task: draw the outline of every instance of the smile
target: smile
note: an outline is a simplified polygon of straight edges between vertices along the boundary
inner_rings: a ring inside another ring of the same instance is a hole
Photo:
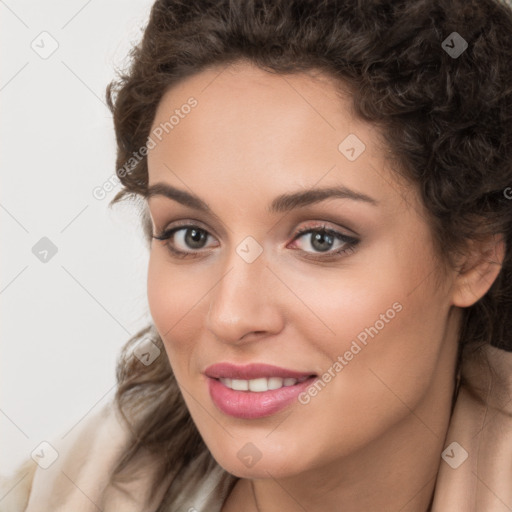
[[[293,378],[281,378],[279,377],[259,378],[248,380],[242,379],[220,378],[219,381],[226,387],[236,391],[246,391],[259,393],[291,386],[304,381],[309,378],[308,376],[304,376],[299,379]]]

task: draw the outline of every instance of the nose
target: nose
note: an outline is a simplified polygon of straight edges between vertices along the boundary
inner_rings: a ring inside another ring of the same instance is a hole
[[[263,252],[256,260],[250,263],[245,261],[233,250],[231,257],[227,258],[226,264],[223,268],[223,276],[211,292],[210,299],[210,305],[205,322],[205,326],[217,339],[230,344],[246,343],[278,333],[284,326],[283,311],[280,303],[279,282],[267,266],[267,262]]]

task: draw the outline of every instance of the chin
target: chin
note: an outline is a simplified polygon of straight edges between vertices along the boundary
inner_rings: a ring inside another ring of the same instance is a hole
[[[311,453],[306,455],[303,448],[292,443],[288,436],[289,443],[283,445],[283,442],[274,443],[269,439],[261,436],[250,437],[244,436],[244,439],[230,437],[223,442],[211,446],[207,443],[211,453],[219,465],[228,472],[238,477],[254,479],[263,478],[268,479],[270,474],[273,478],[287,478],[308,470],[310,465],[314,465],[314,461],[310,459]]]
[[[297,468],[292,471],[290,467],[286,467],[289,462],[278,461],[274,460],[265,460],[261,459],[251,467],[249,467],[239,460],[235,453],[233,457],[214,457],[221,467],[228,472],[236,477],[248,479],[268,479],[270,474],[274,478],[285,478],[297,474]]]

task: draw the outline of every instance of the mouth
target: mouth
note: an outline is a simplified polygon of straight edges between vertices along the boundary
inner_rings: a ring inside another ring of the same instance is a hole
[[[306,380],[314,375],[304,376],[299,379],[287,377],[288,378],[276,377],[264,377],[248,380],[244,379],[222,378],[217,379],[225,386],[236,391],[247,391],[260,393],[279,389],[286,387],[293,386]]]
[[[302,392],[316,380],[317,375],[313,373],[296,371],[265,364],[254,364],[243,366],[239,366],[228,363],[220,363],[208,367],[205,371],[209,393],[212,400],[216,407],[225,414],[234,417],[244,419],[254,419],[272,415],[292,404],[300,393]]]
[[[254,363],[243,366],[225,362],[221,363],[217,363],[207,367],[204,372],[207,377],[219,379],[220,378],[228,378],[238,380],[251,380],[261,378],[271,378],[294,379],[298,380],[313,375],[313,372],[303,372],[284,368],[272,365],[259,363]]]

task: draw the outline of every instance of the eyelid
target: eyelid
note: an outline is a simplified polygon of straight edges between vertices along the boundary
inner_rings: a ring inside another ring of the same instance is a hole
[[[345,226],[336,224],[331,221],[322,219],[319,218],[313,221],[306,222],[306,225],[300,228],[295,228],[290,231],[289,237],[293,237],[292,241],[294,240],[299,236],[304,234],[309,230],[320,230],[324,229],[327,231],[331,230],[337,232],[341,229],[349,232],[351,234],[339,233],[349,238],[356,239],[361,238],[359,234],[353,230]],[[215,231],[208,227],[202,222],[196,219],[190,218],[169,222],[163,229],[157,230],[155,225],[155,229],[159,234],[164,234],[182,227],[199,227],[218,240],[218,236]]]
[[[202,215],[193,209],[188,207],[184,206],[177,211],[155,205],[152,210],[149,208],[152,221],[154,230],[163,233],[173,228],[181,225],[186,226],[191,224],[196,225],[202,229],[213,235],[218,239],[221,237],[226,236],[228,228],[219,220],[215,217],[207,216],[204,222],[194,215]],[[164,226],[160,229],[158,225]],[[172,228],[170,226],[172,223]]]
[[[218,237],[215,232],[212,228],[208,227],[202,222],[196,219],[189,218],[191,219],[180,220],[171,222],[158,232],[162,234],[180,228],[197,227],[207,232],[211,236],[213,236],[218,239]]]
[[[358,240],[358,238],[348,234],[344,233],[337,229],[335,229],[325,225],[314,226],[301,228],[296,231],[293,237],[292,242],[302,237],[307,234],[310,234],[314,232],[324,232],[339,239],[342,238],[353,240]]]
[[[294,230],[296,232],[301,230],[305,227],[310,227],[314,229],[320,229],[323,225],[327,229],[331,229],[335,231],[343,231],[346,233],[341,233],[348,237],[359,238],[361,237],[361,234],[356,231],[348,226],[346,218],[340,218],[336,219],[333,215],[329,218],[322,216],[314,217],[314,220],[301,220],[296,224],[300,224],[304,223],[304,226]],[[308,215],[307,219],[311,219],[312,215]]]

